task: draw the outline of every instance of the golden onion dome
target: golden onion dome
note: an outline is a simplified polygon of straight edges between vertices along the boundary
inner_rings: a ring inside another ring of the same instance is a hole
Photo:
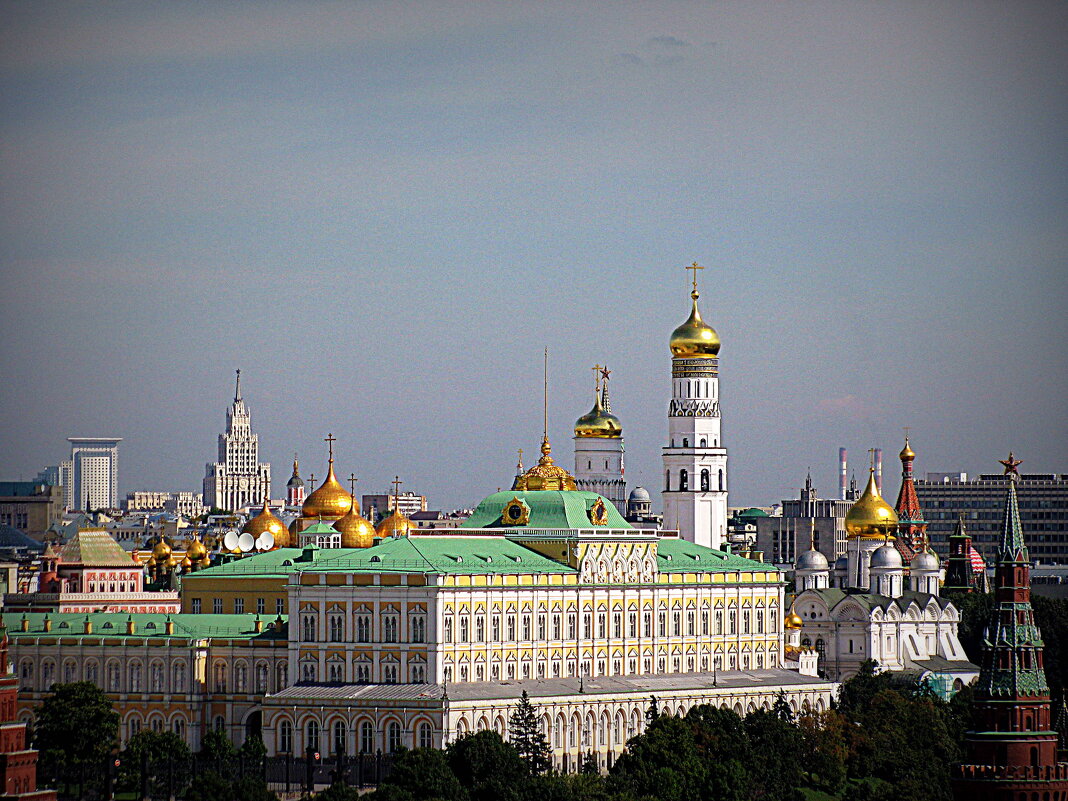
[[[351,510],[353,498],[340,484],[335,476],[332,459],[330,459],[327,477],[320,486],[306,498],[302,507],[302,517],[319,517],[331,519],[339,519]]]
[[[394,512],[379,522],[375,527],[375,533],[377,537],[403,536],[407,536],[415,527],[409,518],[404,515],[399,510],[395,510]]]
[[[250,534],[256,539],[265,533],[270,533],[274,539],[275,547],[283,547],[289,541],[288,530],[283,522],[270,511],[266,498],[260,513],[246,522],[241,531]]]
[[[169,558],[172,550],[169,544],[168,544],[161,535],[159,540],[153,548],[152,553],[157,562],[161,562]]]
[[[912,462],[915,458],[915,454],[909,444],[908,437],[906,436],[905,445],[902,451],[900,452],[899,457],[902,462]]]
[[[882,539],[893,539],[892,533],[897,529],[898,519],[894,509],[880,497],[875,481],[874,470],[871,469],[868,483],[862,495],[847,513],[845,520],[847,538]]]
[[[512,490],[535,491],[551,490],[560,491],[574,491],[578,489],[574,477],[563,468],[555,464],[551,456],[551,447],[547,435],[543,440],[541,448],[542,455],[537,464],[515,479]]]
[[[208,552],[206,547],[202,541],[198,538],[195,537],[190,540],[186,548],[186,555],[195,562],[206,556]]]
[[[202,559],[199,560],[198,565],[199,568],[203,569],[207,568],[211,566],[211,561],[209,556],[205,555]]]
[[[376,528],[365,518],[359,514],[358,506],[354,500],[353,506],[349,513],[333,523],[333,527],[341,533],[341,548],[363,548],[372,546],[376,533]]]
[[[787,629],[801,629],[803,626],[803,619],[791,608],[790,613],[785,617],[784,626]]]
[[[589,412],[577,419],[574,425],[574,432],[577,437],[590,438],[617,438],[622,436],[622,424],[617,417],[604,409],[601,398],[601,392],[596,389],[594,406]]]
[[[150,556],[148,560],[145,561],[144,567],[151,569],[156,566],[156,560],[154,556]]]
[[[185,570],[191,568],[193,564],[193,560],[187,555],[181,560],[181,565]]]
[[[703,321],[699,310],[697,301],[699,294],[695,289],[691,294],[693,303],[690,317],[681,325],[673,331],[670,341],[670,348],[673,357],[682,358],[709,358],[717,356],[720,348],[720,339],[717,333],[713,328]]]

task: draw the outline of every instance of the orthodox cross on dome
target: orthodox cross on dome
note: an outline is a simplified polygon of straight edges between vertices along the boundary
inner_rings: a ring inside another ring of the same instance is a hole
[[[315,483],[315,474],[311,473],[309,477],[309,481],[310,485],[314,487]]]
[[[1010,477],[1010,480],[1015,480],[1019,478],[1018,466],[1022,464],[1022,460],[1016,460],[1012,451],[1010,451],[1008,458],[1005,460],[999,460],[999,463],[1004,466],[1004,475]]]
[[[396,510],[396,500],[399,496],[399,487],[403,482],[399,478],[399,476],[395,476],[394,482],[390,482],[394,489],[395,507]]]
[[[601,378],[603,374],[603,369],[601,365],[597,364],[590,368],[594,373],[595,377],[595,390],[599,391],[601,387]]]
[[[870,468],[871,472],[874,472],[875,466],[875,456],[876,448],[869,448],[868,451],[870,459]]]
[[[693,281],[692,290],[692,294],[695,300],[698,295],[697,284],[697,271],[704,269],[706,267],[699,265],[695,260],[691,265],[684,268],[693,272],[692,283]]]
[[[517,475],[521,475],[523,471],[523,465],[522,461],[523,449],[519,447],[518,452],[518,460],[516,468],[517,470]]]
[[[332,464],[334,460],[333,451],[333,444],[336,440],[332,433],[328,433],[328,436],[323,440],[328,443],[329,461]]]
[[[904,426],[903,429],[905,436],[906,442],[907,442],[910,434],[911,428],[910,426]]]
[[[350,494],[355,498],[355,486],[358,480],[354,473],[351,473],[349,478],[350,484]]]

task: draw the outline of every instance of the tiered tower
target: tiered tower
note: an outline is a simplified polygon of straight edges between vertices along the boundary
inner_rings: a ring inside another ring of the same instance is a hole
[[[672,357],[672,397],[669,407],[669,444],[663,450],[665,481],[663,494],[664,530],[677,529],[682,538],[711,548],[721,548],[727,536],[727,452],[722,442],[718,377],[720,340],[717,332],[702,319],[698,306],[697,270],[704,269],[695,263],[689,269],[694,270],[691,316],[673,332],[670,342]]]
[[[232,511],[258,504],[264,496],[270,494],[270,463],[258,463],[258,435],[252,433],[250,412],[242,397],[240,383],[241,371],[237,370],[234,401],[228,409],[226,431],[218,437],[218,462],[206,464],[206,474],[203,482],[204,504],[210,508],[215,507]]]
[[[623,460],[624,449],[621,422],[612,412],[608,391],[608,382],[611,370],[596,364],[595,369],[595,400],[592,409],[576,421],[574,426],[575,468],[574,474],[578,489],[598,493],[613,503],[621,515],[625,515],[627,499]]]
[[[17,701],[18,679],[8,664],[8,651],[9,641],[6,629],[0,627],[0,732],[0,798],[24,801],[56,801],[55,790],[37,790],[37,771],[38,751],[28,748],[26,724],[17,721]]]
[[[926,534],[927,522],[923,519],[923,515],[916,492],[913,477],[913,463],[915,456],[906,433],[905,444],[899,455],[902,465],[902,482],[895,508],[898,519],[896,546],[905,564],[909,566],[917,553],[925,550],[927,542]]]
[[[976,576],[971,554],[972,550],[971,538],[967,532],[962,515],[960,514],[953,534],[949,537],[949,554],[946,564],[946,573],[944,585],[944,590],[970,593],[978,590]]]
[[[1068,800],[1068,763],[1057,762],[1058,735],[1051,725],[1050,694],[1043,666],[1043,644],[1030,602],[1030,559],[1024,540],[1018,509],[1016,486],[1018,462],[1011,453],[1002,463],[1009,480],[995,575],[995,604],[985,636],[982,663],[973,703],[982,723],[966,734],[965,745],[968,762],[955,768],[954,794],[961,801],[1015,801],[1022,798]]]

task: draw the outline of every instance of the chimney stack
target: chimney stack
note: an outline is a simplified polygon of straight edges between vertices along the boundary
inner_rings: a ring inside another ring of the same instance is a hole
[[[847,449],[841,446],[839,449],[839,496],[841,500],[846,500],[848,483],[847,472]]]

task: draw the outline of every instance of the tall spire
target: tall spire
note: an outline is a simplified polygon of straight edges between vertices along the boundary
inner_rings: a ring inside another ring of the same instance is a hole
[[[1008,460],[1000,462],[1005,466],[1005,474],[1008,478],[1008,487],[1003,515],[1003,521],[1001,534],[999,542],[998,563],[1026,563],[1030,562],[1029,556],[1023,536],[1018,506],[1016,483],[1019,478],[1017,467],[1021,462],[1013,460],[1011,451]]]
[[[234,399],[235,403],[242,399],[240,383],[241,374],[241,370],[237,368],[236,372],[236,376],[235,395]]]
[[[608,383],[611,372],[605,365],[600,371],[602,379],[601,384],[601,404],[604,411],[611,414],[611,407],[608,390]]]
[[[904,447],[899,455],[902,465],[902,474],[901,485],[895,508],[899,521],[897,547],[906,564],[910,564],[915,555],[925,548],[927,523],[924,519],[914,484],[913,463],[916,455],[910,446],[908,432],[906,427]]]

